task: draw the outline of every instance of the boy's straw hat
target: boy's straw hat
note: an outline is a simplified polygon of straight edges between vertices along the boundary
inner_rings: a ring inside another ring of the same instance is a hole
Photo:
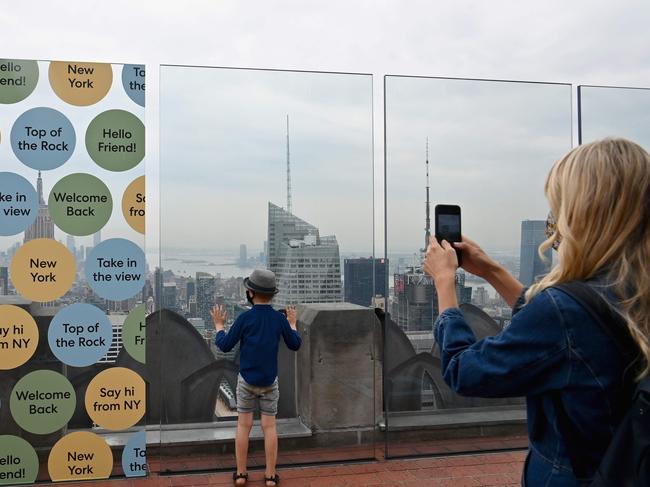
[[[254,292],[265,294],[277,294],[279,291],[276,286],[276,277],[273,272],[265,269],[254,269],[250,276],[244,279],[243,284],[246,288]]]

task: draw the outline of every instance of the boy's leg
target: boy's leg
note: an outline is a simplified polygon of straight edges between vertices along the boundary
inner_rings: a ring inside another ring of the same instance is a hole
[[[266,463],[265,477],[273,477],[276,473],[276,468],[278,449],[278,445],[276,423],[276,417],[271,415],[263,414],[261,416],[261,424],[264,435],[264,439]],[[274,485],[273,483],[269,483],[269,485]]]
[[[246,413],[239,413],[238,417],[236,439],[236,453],[237,473],[245,473],[247,470],[247,456],[250,432],[253,424],[253,412],[248,412]]]
[[[278,449],[278,444],[276,424],[276,419],[279,397],[279,387],[277,377],[275,381],[260,397],[261,424],[264,435],[266,466],[265,477],[274,477],[276,474],[276,468]],[[274,486],[276,482],[267,482],[266,486]]]

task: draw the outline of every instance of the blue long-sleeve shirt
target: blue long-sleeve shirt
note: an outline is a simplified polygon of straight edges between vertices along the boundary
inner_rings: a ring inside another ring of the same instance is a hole
[[[292,329],[286,317],[281,313],[273,309],[271,305],[265,305],[255,304],[252,309],[240,315],[232,325],[227,334],[223,331],[219,331],[215,338],[215,345],[224,352],[229,351],[240,341],[240,373],[246,382],[252,385],[260,387],[271,386],[277,377],[277,361],[279,341],[281,336],[288,348],[295,351],[301,347],[301,339],[298,333]]]
[[[631,398],[626,385],[625,371],[629,363],[620,353],[611,338],[580,303],[559,289],[549,288],[537,295],[525,307],[515,306],[511,324],[495,336],[478,341],[459,308],[446,309],[436,320],[434,333],[440,350],[442,373],[447,384],[459,394],[483,397],[499,397],[526,396],[530,445],[530,455],[524,470],[525,486],[530,487],[551,485],[560,487],[584,485],[577,480],[568,452],[569,440],[582,454],[572,461],[582,469],[581,475],[590,478],[594,473]],[[563,431],[561,417],[566,417],[575,432]]]

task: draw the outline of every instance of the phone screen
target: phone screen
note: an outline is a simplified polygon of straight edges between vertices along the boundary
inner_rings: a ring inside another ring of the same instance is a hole
[[[460,214],[438,214],[438,238],[446,240],[449,242],[457,242],[461,241]]]

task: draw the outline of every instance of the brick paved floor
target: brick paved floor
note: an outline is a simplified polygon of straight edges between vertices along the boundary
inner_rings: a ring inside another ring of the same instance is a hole
[[[428,458],[413,460],[392,460],[363,463],[314,467],[286,468],[279,472],[282,478],[281,487],[445,487],[486,486],[513,487],[519,486],[525,451],[486,454]],[[163,476],[153,475],[146,479],[135,480],[125,479],[87,483],[65,483],[66,487],[184,487],[224,486],[232,485],[231,473],[206,473]],[[263,486],[263,471],[253,471],[250,475],[249,486]]]

